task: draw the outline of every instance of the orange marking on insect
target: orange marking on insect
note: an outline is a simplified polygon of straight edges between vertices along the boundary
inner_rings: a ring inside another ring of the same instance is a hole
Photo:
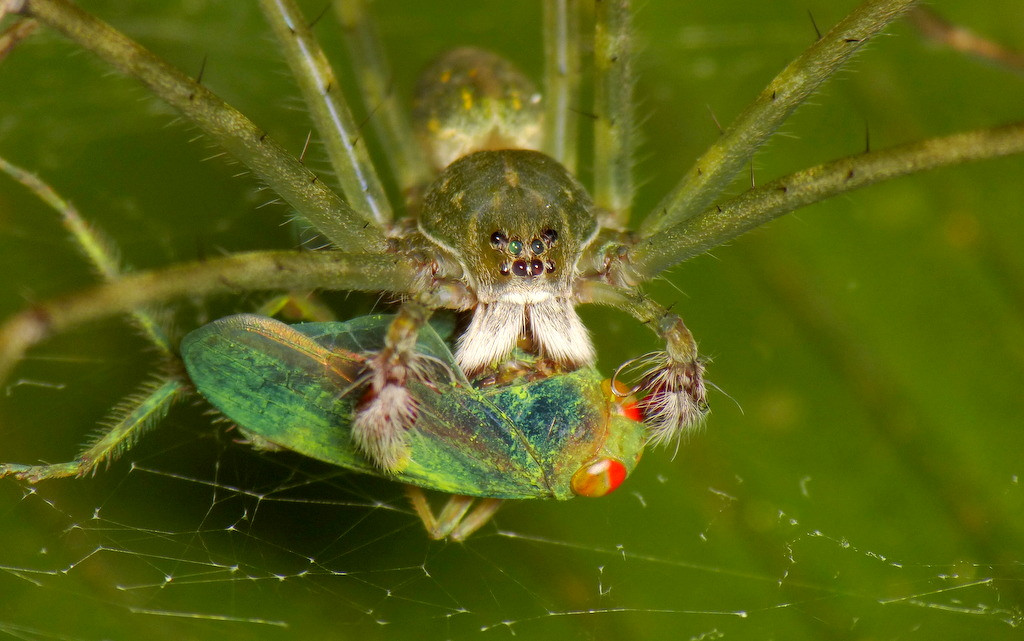
[[[592,462],[578,470],[573,476],[571,482],[571,487],[574,493],[580,496],[593,497],[599,497],[607,495],[619,487],[627,476],[627,468],[619,461],[612,458],[604,458]]]
[[[635,396],[631,395],[631,390],[624,384],[621,381],[615,380],[613,390],[613,381],[606,379],[602,383],[602,389],[612,402],[613,410],[620,415],[630,420],[638,422],[642,422],[644,419],[643,413]]]
[[[621,404],[620,411],[621,415],[633,421],[640,422],[644,421],[644,415],[636,401],[629,401],[629,402]]]

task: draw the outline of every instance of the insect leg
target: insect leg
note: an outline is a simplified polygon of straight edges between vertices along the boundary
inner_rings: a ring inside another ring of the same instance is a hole
[[[448,538],[457,541],[462,541],[488,522],[500,507],[502,502],[500,499],[483,499],[474,507],[472,507],[476,498],[462,495],[451,495],[439,515],[435,516],[422,488],[407,484],[406,493],[414,510],[423,523],[430,538],[437,540]]]
[[[406,493],[415,512],[422,522],[430,538],[437,540],[445,538],[466,513],[474,501],[473,497],[458,495],[451,495],[440,516],[436,517],[422,488],[410,485],[405,485]]]
[[[457,526],[453,528],[448,537],[455,541],[463,541],[489,521],[502,505],[502,499],[487,498],[482,500],[458,522]]]
[[[313,292],[297,292],[293,291],[272,298],[259,306],[255,313],[264,316],[280,318],[288,322],[308,321],[313,322],[329,322],[337,320],[336,316],[330,308],[318,299]]]

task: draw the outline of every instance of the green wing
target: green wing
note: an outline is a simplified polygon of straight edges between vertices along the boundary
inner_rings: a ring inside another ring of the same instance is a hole
[[[218,320],[192,332],[182,341],[181,352],[190,376],[198,391],[247,433],[287,449],[339,466],[446,492],[480,496],[528,498],[549,495],[542,469],[509,419],[466,381],[446,345],[429,326],[423,329],[416,349],[435,360],[437,376],[430,386],[415,383],[411,387],[420,407],[416,425],[408,434],[412,456],[407,470],[393,476],[380,472],[353,447],[349,432],[355,404],[364,389],[360,376],[366,353],[380,348],[390,316],[365,316],[343,323],[309,323],[292,326],[256,315],[239,315]]]

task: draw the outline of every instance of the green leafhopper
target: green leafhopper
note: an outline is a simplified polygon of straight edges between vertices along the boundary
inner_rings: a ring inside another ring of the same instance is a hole
[[[398,473],[383,472],[358,450],[351,439],[351,424],[368,382],[364,375],[367,356],[381,349],[391,315],[364,316],[345,322],[286,324],[266,317],[244,314],[221,319],[193,331],[182,340],[181,353],[196,389],[257,443],[269,444],[349,469],[390,478],[417,487],[468,497],[504,499],[548,498],[565,500],[577,495],[601,496],[615,489],[635,467],[645,444],[644,426],[632,409],[591,366],[549,376],[532,369],[532,357],[522,354],[524,375],[506,382],[494,373],[469,381],[457,365],[450,349],[429,324],[420,329],[415,351],[429,364],[430,374],[410,383],[416,407],[415,423],[406,436],[411,453],[408,465]]]

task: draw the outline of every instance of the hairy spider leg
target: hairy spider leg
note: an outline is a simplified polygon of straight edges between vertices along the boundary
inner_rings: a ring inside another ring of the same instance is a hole
[[[594,183],[592,191],[598,217],[606,231],[592,247],[596,252],[621,252],[622,231],[629,225],[635,188],[633,173],[635,134],[633,89],[634,77],[632,54],[631,9],[629,0],[616,0],[595,4],[593,133],[594,139]],[[701,425],[708,411],[703,373],[704,365],[698,354],[696,342],[680,317],[667,311],[635,290],[636,283],[627,283],[620,289],[608,288],[593,280],[583,280],[578,284],[577,293],[583,301],[612,305],[629,313],[649,327],[665,342],[665,349],[635,361],[644,366],[636,388],[644,393],[639,407],[648,426],[648,441],[653,444],[669,442]]]
[[[349,68],[356,78],[367,113],[371,114],[370,123],[377,135],[382,147],[388,150],[385,160],[404,197],[410,198],[434,177],[424,151],[415,137],[407,106],[399,101],[393,82],[393,75],[380,37],[368,9],[366,0],[357,0],[350,2],[333,2],[333,7],[346,36],[343,41],[349,55]]]
[[[130,321],[156,350],[162,362],[162,373],[149,380],[115,406],[101,423],[106,429],[90,441],[74,460],[61,463],[36,465],[0,464],[0,477],[11,475],[34,482],[44,479],[86,475],[95,471],[100,464],[109,463],[133,445],[143,434],[161,421],[174,403],[190,392],[190,387],[171,346],[166,321],[141,306],[129,310]],[[22,184],[59,214],[62,223],[72,240],[100,278],[108,283],[118,280],[123,274],[116,251],[100,232],[83,220],[76,208],[38,177],[0,158],[0,170]]]
[[[668,444],[686,436],[702,425],[709,411],[703,374],[705,362],[700,357],[694,337],[681,318],[637,290],[614,287],[604,283],[586,283],[584,295],[592,302],[622,309],[653,330],[666,344],[665,350],[653,352],[627,362],[618,371],[637,370],[641,372],[635,390],[643,395],[637,405],[647,426],[647,441],[651,445]]]
[[[416,422],[418,406],[407,384],[414,380],[424,380],[428,375],[424,359],[417,353],[416,345],[419,332],[429,318],[429,308],[413,301],[402,303],[385,336],[384,347],[367,361],[369,384],[357,411],[352,427],[352,439],[363,454],[383,470],[392,473],[401,472],[408,465],[410,452],[405,434]]]
[[[347,203],[365,218],[373,221],[382,235],[393,220],[394,213],[384,191],[384,187],[370,158],[366,142],[342,94],[342,89],[332,68],[313,33],[310,24],[293,0],[260,0],[260,6],[271,27],[302,94],[320,140],[325,149]]]
[[[633,92],[634,84],[632,53],[631,13],[629,0],[612,0],[595,4],[594,64],[595,72],[594,103],[594,181],[592,193],[595,203],[608,218],[602,220],[603,226],[614,229],[623,229],[628,225],[635,188],[633,174],[635,129]]]
[[[580,13],[579,0],[556,0],[543,3],[543,27],[544,63],[543,79],[544,111],[544,133],[542,151],[559,162],[574,175],[578,175],[578,154],[581,66]]]
[[[369,155],[365,141],[342,94],[336,75],[318,43],[307,20],[294,1],[288,0],[261,0],[261,7],[282,49],[303,96],[347,201],[358,211],[367,212],[384,234],[395,216]],[[355,443],[366,456],[386,471],[399,472],[408,463],[408,447],[403,438],[415,421],[415,403],[405,381],[414,376],[415,344],[419,329],[428,316],[423,311],[405,304],[388,331],[384,349],[368,361],[370,372],[370,387],[354,422],[352,434]]]
[[[0,328],[0,378],[5,377],[28,349],[49,337],[81,324],[133,311],[138,308],[189,296],[208,296],[213,294],[273,290],[346,289],[354,291],[377,291],[412,292],[417,276],[415,268],[387,255],[350,254],[336,251],[308,252],[280,251],[256,251],[179,264],[169,268],[130,274],[112,282],[36,304],[8,319]],[[456,290],[444,290],[453,300],[458,300],[461,293]]]
[[[27,0],[20,8],[21,13],[33,17],[61,33],[123,72],[140,80],[154,94],[178,110],[225,150],[245,165],[340,250],[355,253],[383,253],[386,249],[384,234],[372,213],[352,207],[330,189],[295,157],[246,117],[208,90],[125,35],[66,0]]]

